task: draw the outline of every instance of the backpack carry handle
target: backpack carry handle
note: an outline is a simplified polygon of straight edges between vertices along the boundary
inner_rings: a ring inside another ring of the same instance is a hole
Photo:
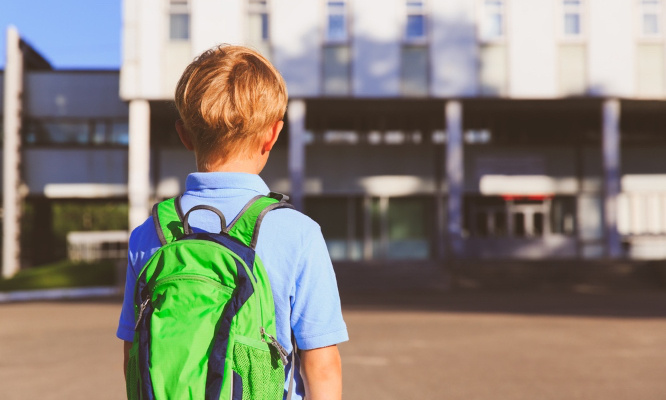
[[[184,235],[188,235],[192,234],[192,230],[188,222],[189,215],[194,211],[199,210],[207,210],[213,212],[220,218],[221,228],[221,233],[227,234],[228,232],[226,220],[222,212],[215,208],[211,206],[205,205],[198,205],[193,207],[184,215],[183,220],[183,231]]]

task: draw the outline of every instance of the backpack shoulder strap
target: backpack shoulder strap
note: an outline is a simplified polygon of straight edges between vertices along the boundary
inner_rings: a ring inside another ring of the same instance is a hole
[[[229,228],[229,235],[239,240],[246,245],[255,250],[257,242],[261,223],[265,215],[272,210],[282,208],[295,208],[287,202],[288,196],[272,192],[267,196],[257,196],[250,200],[231,224]]]
[[[160,202],[154,205],[152,211],[152,216],[158,236],[162,245],[165,245],[174,241],[184,235],[183,224],[183,215],[180,203],[180,196]]]

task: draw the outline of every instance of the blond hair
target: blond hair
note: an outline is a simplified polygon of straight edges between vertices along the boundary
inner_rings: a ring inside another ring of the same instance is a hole
[[[256,51],[242,46],[220,45],[204,52],[188,65],[178,82],[175,93],[175,103],[185,127],[189,132],[200,170],[208,170],[217,163],[226,161],[232,156],[246,156],[254,149],[259,148],[267,130],[274,124],[282,119],[286,111],[287,103],[287,89],[282,76],[268,60]]]

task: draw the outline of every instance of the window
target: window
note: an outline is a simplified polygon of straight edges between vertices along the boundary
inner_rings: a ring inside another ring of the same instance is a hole
[[[425,7],[423,1],[417,1],[407,0],[406,5],[407,18],[405,28],[405,39],[408,41],[421,40],[426,38],[426,24]]]
[[[350,83],[350,72],[351,52],[347,43],[348,33],[347,5],[346,1],[327,1],[327,7],[326,44],[323,49],[323,78],[322,82],[323,86],[322,90],[325,95],[338,96],[345,96],[349,94],[351,90]]]
[[[349,46],[342,44],[333,44],[324,46],[323,51],[323,94],[333,96],[345,96],[350,94],[350,59],[351,58]]]
[[[127,122],[112,122],[110,125],[110,135],[107,135],[107,143],[119,145],[123,145],[127,146],[129,143],[129,126]]]
[[[401,91],[404,96],[427,96],[429,92],[429,63],[428,48],[425,42],[427,38],[426,13],[424,1],[406,0],[406,20],[404,36],[405,43],[402,47],[401,56]]]
[[[640,26],[640,33],[642,37],[655,37],[661,35],[661,17],[662,9],[661,0],[639,0]]]
[[[481,21],[481,39],[485,41],[490,41],[503,38],[505,34],[505,4],[504,0],[484,0],[483,3]]]
[[[364,219],[364,208],[362,199],[354,197],[347,197],[328,196],[324,197],[306,197],[305,202],[306,214],[319,223],[327,245],[331,259],[336,260],[358,260],[362,258],[364,231],[365,226]]]
[[[427,259],[430,255],[430,244],[429,237],[431,233],[429,228],[431,222],[428,218],[431,205],[427,198],[421,197],[396,197],[388,199],[388,206],[386,211],[386,234],[388,241],[388,247],[386,257],[390,259]]]
[[[189,40],[190,36],[190,20],[189,5],[187,0],[170,0],[169,13],[169,38],[174,41],[185,40]]]
[[[269,20],[268,5],[266,0],[249,0],[249,17],[250,39],[251,43],[260,42],[264,42],[269,40]]]
[[[43,120],[29,119],[23,130],[23,141],[25,145],[44,146],[58,145],[75,146],[127,146],[129,141],[129,131],[127,121],[98,119],[90,120],[69,120],[47,119]]]
[[[563,0],[562,4],[563,14],[563,36],[567,38],[573,38],[580,37],[583,32],[582,22],[583,8],[583,0]]]
[[[347,9],[345,1],[327,1],[327,23],[326,40],[330,42],[345,42],[348,38],[348,32]]]
[[[427,96],[429,92],[429,70],[428,65],[429,59],[427,46],[404,45],[402,49],[401,62],[402,93],[406,96]]]
[[[498,237],[535,238],[553,235],[572,236],[576,234],[575,218],[576,212],[576,199],[572,196],[501,196],[471,196],[465,199],[465,218],[464,223],[466,231],[473,237],[484,237],[491,238]]]

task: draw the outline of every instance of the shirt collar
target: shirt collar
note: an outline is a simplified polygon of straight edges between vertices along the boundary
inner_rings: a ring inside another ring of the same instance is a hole
[[[230,172],[208,172],[204,173],[199,172],[189,174],[186,180],[186,191],[198,191],[216,189],[241,189],[253,191],[259,194],[266,194],[270,191],[268,187],[259,175],[246,173]]]

